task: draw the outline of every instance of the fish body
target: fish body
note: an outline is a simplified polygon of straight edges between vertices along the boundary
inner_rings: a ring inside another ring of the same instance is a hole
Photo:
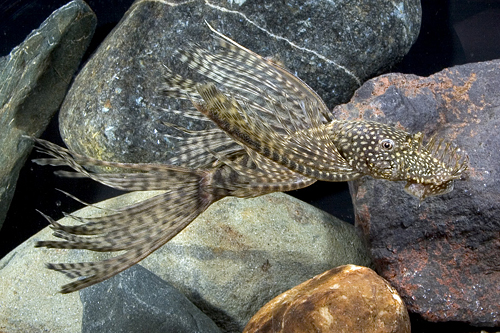
[[[259,122],[258,118],[252,118],[247,115],[245,108],[227,97],[210,83],[199,86],[198,90],[206,104],[195,105],[199,111],[211,119],[235,140],[265,157],[303,175],[319,180],[328,181],[351,181],[366,175],[377,178],[393,181],[408,181],[405,189],[408,193],[423,199],[428,196],[439,195],[449,192],[453,187],[453,180],[459,179],[467,168],[468,162],[467,156],[457,148],[441,140],[432,139],[424,146],[422,133],[413,134],[379,122],[360,120],[353,121],[347,120],[340,121],[336,120],[284,136]]]
[[[124,190],[152,190],[165,189],[165,193],[121,209],[110,215],[91,218],[73,217],[82,223],[75,226],[62,225],[45,215],[59,240],[39,241],[36,246],[71,249],[87,249],[95,251],[126,251],[115,257],[97,262],[47,264],[49,268],[79,279],[64,286],[60,292],[67,293],[84,288],[104,280],[132,266],[166,243],[213,203],[227,196],[246,198],[273,192],[293,190],[308,186],[317,181],[350,181],[366,176],[394,181],[407,181],[405,191],[421,199],[449,192],[453,187],[453,181],[460,178],[467,167],[467,156],[449,143],[433,138],[424,145],[422,133],[411,134],[388,125],[367,121],[334,120],[320,97],[306,84],[286,70],[250,51],[217,32],[220,51],[210,52],[194,44],[178,52],[179,60],[198,73],[204,75],[209,82],[197,82],[172,73],[166,75],[163,91],[169,97],[192,100],[192,107],[182,111],[164,110],[207,122],[208,130],[191,131],[173,124],[165,124],[181,131],[185,144],[167,164],[120,163],[102,161],[83,156],[43,140],[35,139],[38,150],[50,156],[34,160],[39,164],[71,167],[75,172],[57,171],[63,177],[88,177],[105,185]],[[86,170],[84,166],[104,166],[123,171],[116,173],[94,173]]]

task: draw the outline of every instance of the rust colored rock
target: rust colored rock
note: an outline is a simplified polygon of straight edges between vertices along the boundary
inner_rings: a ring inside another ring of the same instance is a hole
[[[435,134],[453,142],[468,153],[470,160],[468,179],[456,181],[454,190],[448,194],[428,198],[421,202],[403,191],[404,184],[364,178],[350,184],[357,223],[368,241],[377,271],[397,289],[411,312],[417,313],[429,321],[457,321],[479,326],[500,326],[500,106],[500,60],[469,64],[446,69],[429,77],[419,77],[414,75],[390,74],[378,77],[365,83],[348,104],[334,108],[335,116],[345,119],[361,118],[392,124],[412,132],[422,131],[426,137]]]
[[[410,332],[410,324],[408,314],[404,304],[394,288],[386,281],[369,268],[352,265],[345,265],[327,271],[299,285],[276,297],[257,312],[247,325],[242,333],[270,332],[276,333],[315,332],[368,332],[372,333],[393,332]]]

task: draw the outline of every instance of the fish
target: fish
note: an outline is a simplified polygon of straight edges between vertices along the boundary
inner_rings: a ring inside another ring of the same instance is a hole
[[[54,231],[53,235],[63,240],[38,241],[34,247],[42,247],[64,249],[84,249],[102,252],[127,251],[119,256],[97,262],[67,263],[48,263],[47,268],[61,272],[71,278],[81,278],[62,287],[60,293],[70,293],[103,281],[134,265],[163,245],[176,235],[212,204],[226,196],[233,196],[245,198],[275,192],[290,191],[308,186],[316,181],[289,170],[284,167],[269,162],[263,170],[247,155],[239,155],[235,157],[226,157],[225,161],[209,169],[186,167],[160,164],[122,163],[101,161],[78,154],[42,139],[35,139],[36,150],[52,157],[34,159],[38,165],[68,166],[75,171],[56,171],[58,175],[65,177],[87,177],[107,186],[126,191],[166,190],[166,192],[143,201],[123,208],[105,216],[86,218],[68,215],[81,223],[76,225],[63,225],[42,213]],[[97,166],[125,170],[119,173],[91,173],[82,166]]]
[[[425,144],[422,133],[412,134],[386,124],[361,120],[335,120],[322,99],[303,81],[271,60],[262,57],[212,29],[215,35],[216,50],[210,51],[195,43],[189,43],[175,54],[177,59],[205,79],[200,81],[182,77],[167,68],[162,93],[171,98],[190,100],[191,105],[183,110],[164,110],[207,123],[207,129],[195,131],[173,124],[163,123],[178,131],[183,142],[178,154],[163,164],[141,163],[122,163],[93,159],[41,139],[33,139],[37,150],[49,157],[33,159],[39,165],[68,166],[74,171],[57,170],[57,174],[64,177],[89,178],[109,187],[129,191],[166,190],[151,198],[119,209],[105,216],[84,218],[68,214],[80,223],[76,225],[63,225],[42,213],[59,240],[40,240],[34,246],[63,249],[82,249],[105,252],[126,251],[117,256],[97,262],[63,263],[48,263],[47,268],[63,273],[75,280],[61,287],[60,293],[70,293],[103,281],[136,264],[170,240],[215,202],[227,196],[246,198],[307,187],[319,180],[332,182],[351,181],[366,176],[393,181],[406,181],[405,191],[419,199],[451,192],[454,180],[461,179],[468,166],[468,155],[449,142],[433,137]],[[112,173],[88,171],[93,166],[112,168]]]

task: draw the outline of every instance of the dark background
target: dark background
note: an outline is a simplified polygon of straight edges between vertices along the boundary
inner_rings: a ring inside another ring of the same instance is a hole
[[[417,41],[403,61],[390,71],[427,76],[448,67],[461,64],[500,58],[500,0],[476,0],[472,1],[458,0],[422,0],[423,15],[421,32]],[[122,193],[86,180],[61,179],[53,175],[53,169],[49,167],[40,167],[28,161],[21,172],[14,197],[6,220],[0,232],[0,258],[48,224],[35,210],[40,210],[55,219],[62,217],[62,212],[71,212],[83,206],[54,189],[58,188],[70,192],[86,202],[97,202]],[[20,0],[0,0],[0,56],[7,55],[13,47],[21,43],[30,32],[41,24],[53,11],[66,4],[69,0],[46,0],[42,1]],[[353,210],[346,183],[318,183],[310,187],[290,194],[326,211],[345,221],[353,223]],[[133,2],[133,0],[86,1],[97,15],[98,23],[96,32],[82,63],[84,63],[104,38],[110,32]],[[429,325],[416,318],[412,318],[413,332],[429,332],[437,330],[469,333],[470,329],[459,324],[440,324]],[[55,117],[42,137],[62,145],[58,132],[57,116]],[[32,154],[31,159],[37,155]]]

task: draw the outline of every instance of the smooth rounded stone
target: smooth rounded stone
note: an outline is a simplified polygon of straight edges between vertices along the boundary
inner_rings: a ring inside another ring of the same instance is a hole
[[[327,271],[287,291],[276,297],[259,310],[252,318],[242,333],[295,333],[324,332],[349,333],[353,332],[380,333],[410,333],[410,321],[405,305],[394,288],[386,281],[369,268],[352,265],[345,265]]]
[[[0,91],[0,229],[3,223],[14,194],[19,173],[32,147],[32,142],[23,138],[23,135],[32,136],[38,136],[44,131],[50,120],[61,104],[69,84],[93,35],[96,24],[96,17],[90,8],[81,0],[75,0],[55,11],[19,45],[13,49],[9,55],[0,58],[0,80],[2,84]]]
[[[214,204],[171,241],[141,262],[144,267],[170,283],[184,294],[225,332],[241,331],[254,313],[274,296],[330,268],[349,263],[366,266],[372,265],[367,251],[352,225],[343,222],[309,205],[282,193],[276,193],[252,199],[226,198]],[[70,281],[62,274],[47,270],[44,263],[95,261],[108,258],[111,254],[80,250],[65,250],[34,248],[35,241],[51,239],[51,228],[45,228],[0,260],[0,309],[0,327],[10,328],[14,331],[32,332],[22,329],[31,327],[39,329],[48,327],[50,332],[62,332],[68,327],[80,327],[82,309],[76,293],[65,295],[56,294],[60,287]],[[106,209],[112,209],[145,199],[162,191],[130,193],[96,204]],[[96,216],[104,212],[92,207],[88,207],[77,212],[78,216]],[[64,224],[76,223],[68,217],[58,222]],[[25,325],[16,331],[19,321]]]
[[[198,121],[164,111],[160,108],[182,110],[187,105],[161,95],[165,65],[176,73],[189,76],[186,66],[173,58],[173,53],[191,41],[208,47],[213,46],[213,35],[205,22],[249,49],[266,57],[271,57],[300,77],[322,96],[330,107],[348,99],[364,80],[387,69],[406,54],[419,33],[421,10],[419,0],[379,1],[375,5],[369,0],[347,1],[266,1],[205,1],[197,0],[147,1],[141,0],[135,2],[120,23],[106,39],[76,78],[60,111],[60,128],[64,141],[73,151],[104,160],[130,162],[164,162],[176,154],[177,140],[171,136],[179,136],[179,132],[164,125],[164,122],[179,124],[189,129],[204,128]]]
[[[468,179],[455,181],[454,190],[448,194],[427,198],[421,202],[403,191],[404,184],[365,178],[350,184],[356,215],[356,222],[370,242],[370,249],[378,272],[398,290],[411,312],[419,314],[426,320],[464,322],[479,326],[500,326],[500,247],[500,89],[500,60],[469,64],[446,69],[428,77],[398,74],[383,75],[367,82],[357,91],[351,102],[334,110],[338,117],[351,119],[362,118],[393,124],[413,132],[422,131],[428,139],[432,133],[451,141],[468,153],[469,163]]]
[[[145,332],[152,333],[162,333],[166,332],[179,333],[217,333],[221,332],[214,322],[204,314],[176,289],[140,265],[135,265],[129,269],[101,283],[82,290],[80,294],[83,305],[82,333],[104,332],[111,333]]]
[[[282,193],[275,193],[251,199],[226,198],[214,204],[177,236],[151,256],[143,261],[142,265],[169,282],[183,293],[197,306],[216,322],[224,332],[240,332],[254,313],[273,297],[324,271],[343,264],[372,265],[363,243],[357,235],[353,226],[338,219],[301,201]]]

